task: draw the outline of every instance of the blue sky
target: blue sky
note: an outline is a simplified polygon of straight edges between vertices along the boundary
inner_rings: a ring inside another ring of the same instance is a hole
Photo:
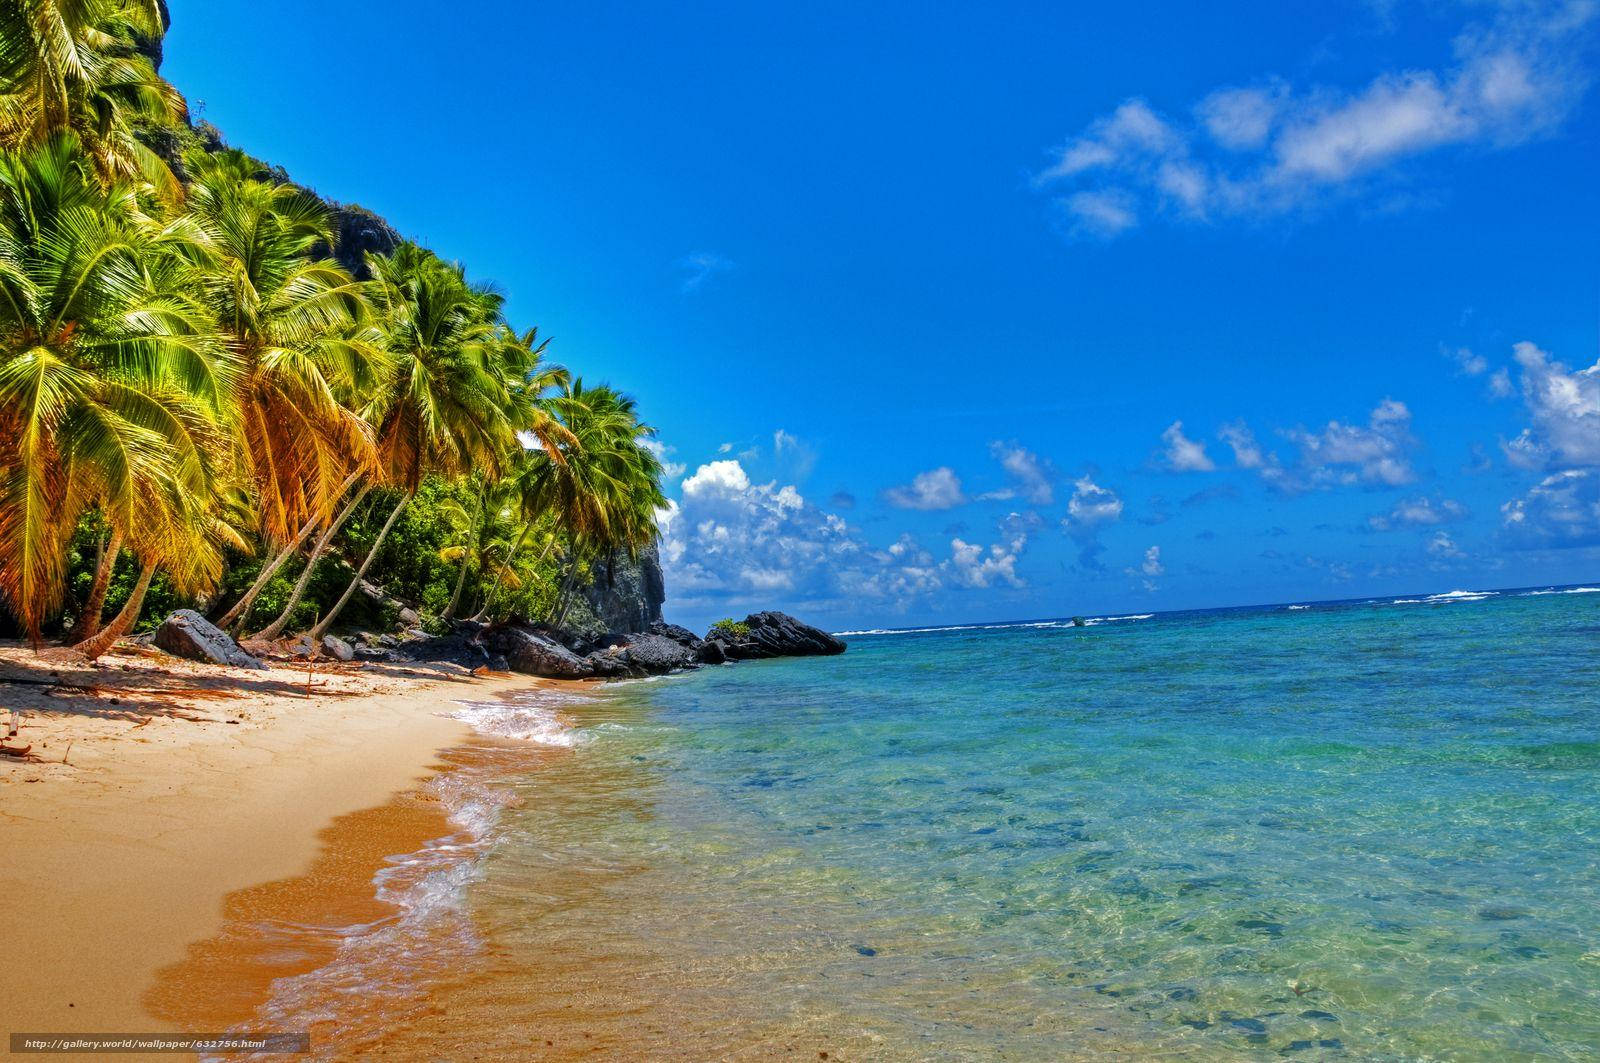
[[[839,629],[1600,580],[1600,197],[1595,4],[1526,2],[1143,5],[808,5],[470,4],[440,20],[436,5],[393,0],[379,19],[358,3],[174,1],[165,73],[230,140],[338,200],[358,202],[505,291],[515,323],[540,326],[558,360],[637,395],[675,473],[664,523],[670,618],[691,623],[778,606]]]

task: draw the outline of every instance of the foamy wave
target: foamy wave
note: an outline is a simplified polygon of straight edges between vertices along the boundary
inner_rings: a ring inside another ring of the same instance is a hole
[[[1312,606],[1301,604],[1296,604],[1294,605],[1288,605],[1286,608],[1291,611],[1309,610]]]
[[[1577,594],[1600,593],[1600,587],[1575,587],[1573,588],[1555,588],[1525,592],[1524,596],[1538,596],[1562,594]]]
[[[878,628],[833,632],[838,637],[851,637],[971,631],[993,631],[1022,629],[1051,630],[1071,628],[1077,625],[1070,619],[1047,620],[1005,623],[935,626],[896,629]],[[1144,620],[1151,618],[1156,614],[1135,614],[1119,616],[1093,617],[1084,620],[1084,627],[1110,622]]]
[[[397,908],[396,915],[343,929],[334,959],[315,970],[273,982],[271,998],[257,1011],[260,1021],[277,1028],[303,1029],[318,1022],[346,1026],[355,1016],[402,1010],[425,994],[429,983],[458,969],[462,958],[480,951],[483,943],[465,907],[466,890],[481,874],[482,861],[510,794],[473,779],[471,771],[461,770],[436,777],[428,785],[457,831],[428,843],[419,852],[389,858],[388,865],[373,878],[377,896]]]
[[[572,747],[582,744],[585,738],[582,732],[565,721],[555,707],[563,700],[544,692],[530,691],[514,695],[510,700],[487,702],[463,702],[448,716],[465,722],[475,730],[483,734],[559,747]]]
[[[1416,599],[1395,599],[1389,604],[1441,604],[1455,602],[1462,602],[1479,601],[1492,597],[1497,596],[1498,592],[1490,591],[1473,591],[1456,590],[1432,595]]]

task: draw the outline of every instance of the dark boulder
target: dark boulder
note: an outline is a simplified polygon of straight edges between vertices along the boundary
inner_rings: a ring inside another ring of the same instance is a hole
[[[194,610],[182,609],[170,614],[155,631],[152,640],[154,645],[171,654],[193,660],[252,669],[267,669],[267,665],[239,647],[233,639]]]
[[[590,670],[591,675],[601,678],[621,678],[635,676],[639,674],[625,650],[613,649],[597,650],[583,658],[583,662]]]
[[[728,660],[727,647],[720,639],[713,638],[702,642],[698,654],[699,660],[705,664],[722,664]]]
[[[585,678],[594,674],[594,666],[545,633],[514,626],[507,626],[492,630],[486,639],[491,652],[505,657],[510,669],[520,673],[551,678]]]
[[[683,646],[693,652],[698,653],[705,642],[687,628],[657,620],[644,630],[649,634],[667,638]]]
[[[340,637],[331,634],[324,636],[321,642],[321,648],[324,655],[331,657],[342,662],[348,662],[354,660],[355,652],[351,644]]]
[[[748,616],[744,622],[749,632],[731,637],[724,632],[712,632],[725,643],[727,657],[733,660],[796,656],[833,655],[844,653],[847,645],[833,636],[781,612],[760,612]]]
[[[643,674],[656,675],[694,666],[698,662],[695,650],[664,635],[646,633],[623,636],[620,640],[624,647],[623,653],[636,671]]]

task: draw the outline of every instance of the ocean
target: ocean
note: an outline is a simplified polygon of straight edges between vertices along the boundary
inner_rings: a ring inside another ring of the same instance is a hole
[[[534,692],[503,703],[442,706],[485,734],[430,785],[460,830],[421,853],[397,856],[376,885],[399,913],[384,923],[352,928],[332,964],[278,984],[262,1017],[289,1029],[314,1024],[346,1052],[380,1049],[395,1058],[1076,1059],[1595,1060],[1600,1044],[1600,587],[1420,595],[1282,606],[851,634],[844,657],[741,663],[653,681],[607,684],[586,697]]]

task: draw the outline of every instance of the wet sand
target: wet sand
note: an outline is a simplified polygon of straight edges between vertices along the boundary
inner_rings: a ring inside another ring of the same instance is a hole
[[[5,986],[4,1031],[155,1032],[177,1028],[174,999],[202,1000],[180,1025],[242,1017],[281,958],[261,962],[190,949],[216,936],[232,914],[297,910],[307,919],[335,922],[383,914],[370,883],[382,858],[440,833],[443,815],[418,798],[398,808],[389,801],[428,776],[441,751],[466,739],[467,726],[445,716],[457,702],[538,685],[526,676],[471,676],[456,666],[322,665],[254,671],[201,666],[151,651],[107,655],[95,667],[61,650],[38,655],[14,643],[0,646],[0,723],[11,708],[23,712],[19,742],[33,745],[28,759],[0,758],[0,836],[5,842],[0,887],[7,914],[7,947],[0,951],[0,985]],[[260,883],[293,883],[254,891]],[[291,962],[314,963],[311,952]]]

